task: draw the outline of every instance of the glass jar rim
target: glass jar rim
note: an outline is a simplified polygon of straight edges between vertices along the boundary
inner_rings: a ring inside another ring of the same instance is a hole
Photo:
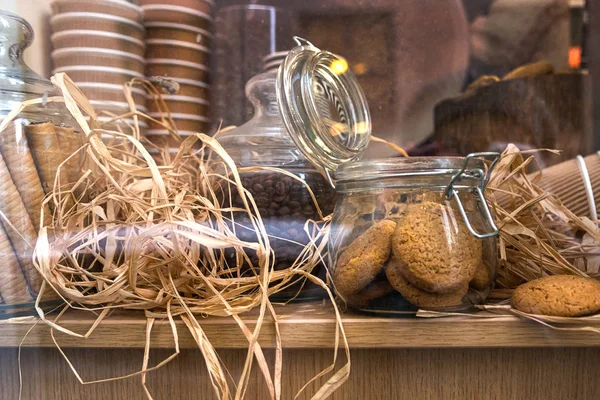
[[[328,51],[323,51],[304,39],[295,37],[298,46],[292,49],[278,69],[276,90],[280,115],[291,138],[306,158],[321,170],[330,175],[341,165],[360,158],[368,144],[371,133],[371,118],[366,98],[356,78],[349,68],[346,60]],[[320,101],[315,92],[315,87],[320,88],[322,99],[327,101],[345,116],[338,121],[326,118]]]
[[[335,177],[338,183],[357,181],[365,181],[377,179],[393,178],[440,175],[446,175],[450,178],[459,172],[465,164],[465,157],[395,157],[397,158],[373,159],[362,160],[346,163],[341,165],[336,172]],[[469,162],[465,169],[465,172],[476,171],[483,171],[486,165],[482,159],[472,158]]]

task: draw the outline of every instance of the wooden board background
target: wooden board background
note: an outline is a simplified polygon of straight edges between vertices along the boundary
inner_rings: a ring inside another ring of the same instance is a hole
[[[375,400],[379,399],[410,400],[426,399],[463,400],[469,399],[536,400],[591,400],[600,397],[600,348],[490,349],[458,349],[353,350],[351,379],[330,398],[336,400],[361,399]],[[66,363],[55,349],[22,349],[24,399],[47,400],[115,399],[140,400],[145,398],[137,377],[122,381],[83,386],[78,383]],[[184,350],[180,356],[162,369],[149,374],[149,387],[155,399],[199,400],[214,399],[202,357],[197,350]],[[84,379],[90,380],[134,372],[141,367],[142,350],[96,349],[66,349]],[[283,399],[291,399],[301,385],[332,361],[332,350],[284,350]],[[17,348],[0,348],[0,399],[18,399]],[[246,352],[239,350],[220,350],[219,354],[229,368],[233,376],[238,376]],[[268,394],[258,372],[255,368],[250,379],[251,387],[245,399],[251,400],[268,399]],[[171,351],[163,349],[152,352],[151,363],[168,356]],[[272,361],[273,351],[269,349],[268,354]]]

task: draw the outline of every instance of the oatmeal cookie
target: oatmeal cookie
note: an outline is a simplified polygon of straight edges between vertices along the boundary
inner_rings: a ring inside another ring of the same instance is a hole
[[[527,313],[553,316],[572,317],[583,316],[600,312],[600,281],[592,278],[564,275],[557,275],[540,278],[521,285],[515,290],[511,299],[511,304],[514,308]]]
[[[464,283],[456,290],[452,292],[440,294],[436,293],[430,293],[420,289],[411,284],[403,275],[403,265],[396,260],[392,260],[386,267],[386,275],[392,287],[396,290],[409,302],[418,307],[425,308],[441,308],[461,305],[463,296],[468,292],[468,283]]]
[[[420,289],[434,293],[454,293],[461,290],[475,275],[477,268],[482,262],[482,246],[480,241],[472,236],[463,222],[460,215],[455,215],[451,207],[442,204],[431,202],[426,202],[411,206],[405,216],[399,222],[392,238],[392,252],[395,258],[405,266],[403,270],[404,277],[413,285]]]
[[[389,258],[390,254],[390,249],[391,237],[396,227],[396,223],[389,220],[382,220],[373,225],[351,243],[345,251],[339,256],[333,276],[333,282],[338,293],[344,297],[350,296],[359,292],[372,282]]]
[[[364,307],[368,305],[371,301],[384,296],[394,291],[389,282],[385,278],[382,280],[376,280],[369,284],[363,289],[357,293],[346,297],[345,301],[350,305],[358,307]]]
[[[448,293],[430,293],[420,289],[409,282],[403,275],[403,264],[393,259],[385,268],[385,273],[391,285],[395,289],[409,302],[418,307],[427,308],[441,308],[462,305],[462,299],[469,289],[468,284],[464,283],[458,290]]]
[[[472,287],[478,290],[485,290],[490,284],[491,277],[490,276],[490,272],[488,266],[483,261],[477,268],[476,272],[469,284]]]

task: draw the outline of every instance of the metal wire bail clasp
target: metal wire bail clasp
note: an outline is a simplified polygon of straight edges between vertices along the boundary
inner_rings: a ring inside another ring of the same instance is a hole
[[[478,239],[482,239],[497,236],[499,232],[487,203],[485,199],[483,191],[489,180],[492,170],[500,158],[500,153],[496,152],[482,152],[478,153],[472,153],[466,156],[463,164],[461,168],[451,179],[445,190],[446,199],[449,201],[454,197],[464,222],[471,234]],[[454,187],[455,182],[464,176],[467,167],[470,160],[476,157],[495,157],[489,168],[487,174],[481,173],[481,182],[476,188],[471,189],[473,193],[477,198],[480,203],[483,210],[485,219],[491,228],[491,231],[482,233],[475,231],[467,215],[459,196],[458,192]]]

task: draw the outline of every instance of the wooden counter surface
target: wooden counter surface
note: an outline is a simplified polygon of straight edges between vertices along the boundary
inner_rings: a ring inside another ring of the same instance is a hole
[[[417,318],[379,318],[347,313],[342,316],[351,347],[351,374],[349,380],[331,396],[331,400],[476,400],[491,399],[514,400],[596,400],[600,391],[600,333],[556,331],[536,323],[510,316],[487,318],[456,317],[431,319]],[[62,356],[51,341],[49,328],[33,317],[0,322],[0,400],[18,399],[19,389],[19,342],[31,328],[20,354],[23,383],[22,400],[67,400],[146,399],[138,377],[90,385],[81,385]],[[282,400],[291,400],[303,385],[332,362],[335,319],[330,305],[317,303],[276,307],[283,343]],[[141,369],[146,322],[142,314],[120,312],[101,323],[89,339],[79,339],[60,334],[56,335],[65,353],[84,381],[125,375]],[[148,375],[148,387],[155,400],[215,400],[202,355],[182,322],[177,323],[182,352],[170,363]],[[238,380],[247,352],[247,342],[231,318],[201,318],[201,325],[233,379]],[[166,321],[156,321],[152,335],[150,364],[154,365],[174,352],[170,328]],[[246,400],[269,399],[261,372],[255,367],[252,371]],[[89,313],[70,312],[61,320],[64,327],[84,333],[92,323]],[[266,320],[260,337],[270,367],[275,359],[273,323]],[[325,380],[319,379],[298,399],[309,399]],[[252,328],[255,316],[248,314],[243,318]],[[338,367],[345,359],[341,352]]]
[[[600,334],[589,332],[557,331],[534,322],[511,316],[498,316],[487,318],[459,317],[435,318],[384,318],[348,313],[341,315],[351,348],[492,348],[523,347],[600,347]],[[304,303],[276,307],[283,347],[290,349],[306,349],[331,348],[334,344],[335,315],[330,304],[322,303]],[[61,346],[75,348],[144,348],[146,320],[142,313],[121,311],[114,314],[100,324],[88,339],[74,338],[62,333],[55,334]],[[34,317],[0,321],[0,347],[16,347],[31,328],[23,345],[27,347],[54,347],[50,334],[50,328]],[[200,325],[215,348],[232,349],[246,349],[248,345],[238,326],[232,318],[199,317]],[[88,330],[93,321],[90,313],[78,312],[68,312],[60,321],[61,326],[82,334]],[[173,348],[171,328],[167,320],[156,320],[151,339],[153,348]],[[266,319],[261,329],[260,344],[266,348],[273,348],[275,344],[275,331],[272,319]],[[196,344],[183,322],[176,319],[181,348],[197,348]],[[242,317],[251,329],[255,326],[255,314],[251,313]]]

